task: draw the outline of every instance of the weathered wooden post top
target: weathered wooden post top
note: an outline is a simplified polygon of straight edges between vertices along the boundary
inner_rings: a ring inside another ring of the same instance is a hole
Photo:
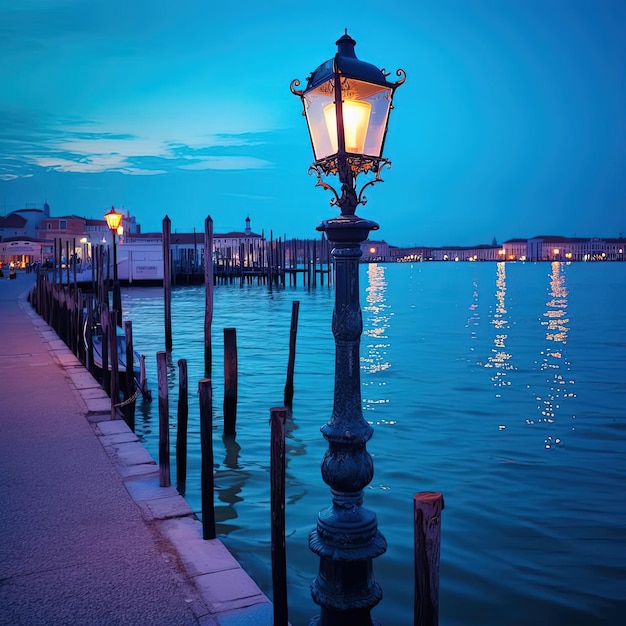
[[[362,506],[364,489],[373,479],[373,461],[365,446],[374,429],[363,418],[360,385],[360,341],[362,321],[359,297],[359,273],[360,245],[378,225],[355,215],[357,206],[366,202],[363,192],[365,188],[381,181],[380,170],[391,163],[382,156],[395,89],[407,78],[403,70],[397,70],[398,82],[387,82],[388,73],[356,58],[354,48],[356,43],[346,32],[337,42],[338,53],[311,73],[303,91],[298,80],[292,82],[290,90],[302,100],[315,160],[308,171],[317,173],[317,185],[332,192],[331,205],[340,207],[340,216],[323,222],[316,228],[325,232],[333,246],[336,292],[332,324],[336,350],[333,413],[321,430],[329,445],[321,465],[323,481],[331,488],[332,505],[319,513],[316,528],[311,532],[309,543],[311,550],[320,557],[319,573],[311,585],[312,597],[322,610],[310,623],[325,626],[371,626],[370,610],[382,599],[382,591],[373,574],[372,559],[386,551],[386,542],[378,527],[376,515]],[[340,183],[340,193],[322,179],[336,174]],[[369,176],[357,192],[358,174]]]

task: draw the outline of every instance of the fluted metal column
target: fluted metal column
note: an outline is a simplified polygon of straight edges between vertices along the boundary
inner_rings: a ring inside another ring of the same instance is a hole
[[[311,585],[312,598],[321,608],[321,613],[311,621],[311,626],[369,626],[373,624],[369,611],[382,599],[382,591],[373,574],[372,560],[386,551],[386,540],[379,531],[375,513],[363,507],[363,490],[373,479],[373,460],[365,447],[374,430],[363,418],[360,385],[360,339],[362,331],[362,319],[359,298],[359,260],[362,254],[360,244],[378,224],[353,215],[343,214],[337,218],[322,223],[319,227],[333,244],[336,279],[336,296],[332,325],[336,348],[335,367],[334,404],[331,419],[320,429],[329,445],[321,464],[322,478],[331,489],[332,505],[319,513],[316,527],[311,533],[309,540],[310,549],[320,557],[319,573]]]

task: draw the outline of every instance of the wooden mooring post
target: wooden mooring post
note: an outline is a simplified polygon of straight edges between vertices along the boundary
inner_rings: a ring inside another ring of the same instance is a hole
[[[121,288],[119,280],[113,281],[112,299],[112,303],[113,309],[117,310],[116,325],[117,327],[121,328],[123,327],[122,320],[122,307]]]
[[[170,465],[169,417],[169,402],[167,378],[167,353],[164,351],[159,351],[156,356],[157,360],[158,394],[159,422],[159,465],[160,487],[167,487],[171,486]]]
[[[93,297],[89,294],[87,297],[85,336],[86,348],[85,364],[88,371],[93,375],[94,371],[94,356],[92,335],[94,314],[93,307]]]
[[[163,277],[164,301],[165,346],[166,351],[172,351],[172,341],[171,306],[171,265],[170,246],[171,224],[170,218],[166,215],[162,222],[163,248]]]
[[[117,405],[119,401],[119,365],[117,343],[117,311],[113,309],[109,312],[108,325],[111,372],[110,387],[111,409],[111,419],[117,419]]]
[[[209,215],[205,220],[205,237],[204,260],[205,303],[204,332],[204,377],[210,379],[212,375],[212,347],[211,332],[213,312],[213,295],[214,279],[212,251],[213,249],[213,219]]]
[[[102,372],[103,388],[106,393],[110,395],[111,387],[111,373],[109,367],[110,360],[109,349],[110,342],[109,337],[110,332],[109,325],[108,305],[105,302],[101,307],[101,311],[100,316],[102,332]]]
[[[212,385],[211,380],[206,378],[199,381],[200,425],[201,451],[201,503],[202,517],[203,539],[215,539],[216,535],[215,524],[214,495],[214,475],[212,423]]]
[[[126,358],[126,371],[124,391],[124,397],[125,403],[124,410],[125,420],[131,431],[135,432],[135,414],[136,400],[129,400],[136,394],[136,383],[134,373],[134,350],[132,332],[132,321],[128,320],[124,322]]]
[[[422,492],[414,495],[414,535],[415,539],[414,552],[415,587],[414,596],[414,626],[438,626],[439,602],[439,575],[440,553],[441,513],[444,507],[444,502],[442,494],[438,492]]]
[[[185,495],[186,485],[187,463],[187,445],[188,423],[188,374],[187,361],[183,359],[178,360],[179,380],[179,390],[177,420],[176,459],[176,475],[177,489],[181,495]]]
[[[238,366],[237,353],[236,328],[225,328],[224,333],[224,434],[234,436],[236,432],[237,403],[238,389]]]
[[[294,388],[294,375],[297,333],[299,310],[299,301],[292,301],[292,308],[290,332],[289,351],[286,383],[284,391],[284,406],[291,409],[293,404]]]
[[[271,486],[270,492],[271,506],[271,546],[274,626],[288,626],[288,616],[285,523],[285,440],[287,409],[282,406],[270,409],[271,439],[270,472]]]

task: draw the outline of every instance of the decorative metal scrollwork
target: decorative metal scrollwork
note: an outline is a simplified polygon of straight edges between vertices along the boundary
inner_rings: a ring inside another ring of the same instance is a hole
[[[301,84],[299,79],[294,79],[291,83],[290,85],[290,89],[293,94],[298,96],[301,97],[303,96],[303,90],[297,89],[295,89],[301,85],[299,84]]]
[[[384,182],[381,176],[381,170],[385,167],[391,167],[391,162],[385,158],[374,159],[370,157],[349,156],[345,158],[345,162],[352,174],[351,183],[340,179],[342,183],[341,196],[334,187],[323,180],[322,175],[337,174],[339,167],[336,158],[317,162],[311,165],[309,169],[309,174],[315,174],[317,178],[316,185],[332,192],[333,196],[330,201],[330,206],[340,206],[342,213],[353,214],[358,204],[363,205],[367,204],[367,198],[363,193],[366,188],[378,182]],[[365,183],[357,194],[356,189],[356,174],[371,171],[375,173],[374,178]],[[367,169],[363,168],[363,160],[367,160]],[[334,162],[329,167],[329,161]]]

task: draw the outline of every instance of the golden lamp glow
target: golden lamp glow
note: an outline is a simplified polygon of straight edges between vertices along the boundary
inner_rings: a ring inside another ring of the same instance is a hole
[[[361,154],[365,152],[365,141],[369,124],[371,109],[371,103],[357,100],[343,100],[342,107],[344,127],[345,149],[346,152]],[[337,129],[337,125],[335,109],[335,102],[330,102],[324,108],[324,116],[330,139],[333,152],[337,152],[338,148]]]
[[[559,249],[557,248],[556,248],[553,250],[553,254],[556,255],[560,254],[559,253]]]
[[[369,250],[369,252],[373,254],[374,253],[376,252],[376,248],[372,247]]]
[[[108,227],[112,232],[116,233],[120,225],[123,215],[119,213],[112,207],[110,211],[105,214],[105,218]]]

